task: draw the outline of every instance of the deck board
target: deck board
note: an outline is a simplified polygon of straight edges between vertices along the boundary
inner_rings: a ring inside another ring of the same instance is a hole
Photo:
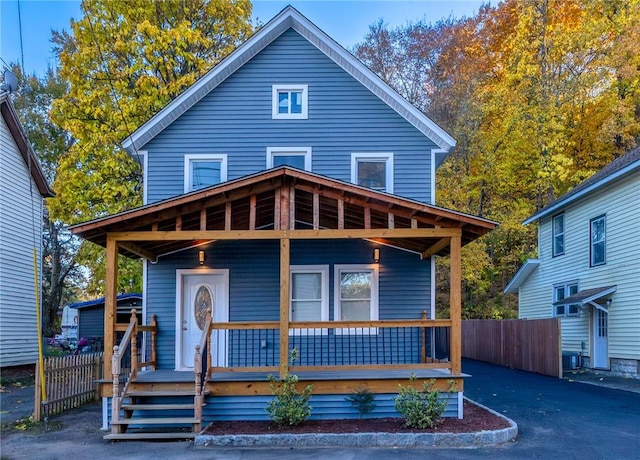
[[[458,377],[469,377],[465,374],[453,375],[446,369],[411,369],[405,370],[399,369],[387,370],[362,370],[310,371],[292,372],[297,375],[300,381],[337,381],[410,379],[412,375],[419,379],[442,379]],[[192,371],[179,371],[166,369],[151,371],[140,371],[135,378],[135,383],[193,383],[195,377]],[[209,382],[267,382],[269,375],[278,376],[277,372],[223,372],[217,371],[212,373]]]

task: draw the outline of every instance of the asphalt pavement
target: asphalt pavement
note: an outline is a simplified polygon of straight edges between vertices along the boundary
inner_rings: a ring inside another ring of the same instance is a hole
[[[264,460],[289,459],[306,460],[325,459],[358,460],[373,459],[416,460],[416,457],[434,459],[487,458],[496,459],[640,459],[640,393],[581,383],[574,379],[556,379],[465,359],[462,371],[472,375],[465,383],[465,395],[515,420],[519,428],[519,437],[514,441],[501,446],[473,449],[419,448],[242,448],[198,447],[189,442],[107,442],[102,439],[100,405],[93,404],[51,419],[58,424],[53,431],[38,434],[2,433],[0,444],[0,455],[3,459],[56,459],[67,460],[70,456],[95,460],[119,458],[136,459],[159,459],[185,457],[193,459],[240,460]],[[618,386],[634,386],[636,382],[624,378]]]

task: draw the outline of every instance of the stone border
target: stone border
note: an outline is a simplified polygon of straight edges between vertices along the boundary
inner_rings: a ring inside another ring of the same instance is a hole
[[[321,433],[288,434],[246,435],[227,435],[219,436],[199,434],[194,440],[194,445],[199,446],[234,447],[262,447],[266,446],[277,447],[444,447],[471,448],[498,445],[514,439],[518,433],[518,427],[514,421],[487,407],[465,397],[470,402],[506,420],[510,426],[506,428],[497,430],[468,433],[347,433],[343,434]]]

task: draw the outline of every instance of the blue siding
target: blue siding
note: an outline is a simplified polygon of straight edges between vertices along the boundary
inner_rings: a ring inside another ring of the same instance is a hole
[[[394,152],[394,194],[426,202],[430,201],[430,152],[436,145],[295,31],[289,30],[277,39],[152,140],[143,149],[148,151],[148,203],[153,202],[183,193],[184,155],[188,153],[222,153],[228,155],[228,180],[266,169],[266,147],[271,146],[312,147],[312,172],[346,181],[350,180],[351,152]],[[309,116],[307,120],[272,120],[272,85],[283,83],[308,84]]]
[[[270,420],[266,411],[266,407],[272,396],[230,396],[228,397],[208,397],[203,413],[205,423],[226,420]],[[335,394],[337,395],[312,395],[310,402],[312,413],[310,419],[314,420],[331,419],[357,419],[359,415],[356,409],[345,399],[346,395]],[[397,394],[377,394],[375,398],[376,406],[373,411],[363,418],[401,417],[394,407],[394,399]],[[439,398],[448,400],[444,415],[446,417],[458,417],[458,393],[446,393],[442,392]]]
[[[220,241],[205,248],[207,255],[207,268],[229,269],[229,321],[246,321],[279,320],[279,241],[230,242]],[[379,319],[420,319],[423,310],[430,310],[430,263],[417,255],[387,247],[381,247],[381,261],[379,265]],[[197,251],[202,248],[197,248],[161,259],[160,263],[148,266],[147,297],[147,315],[156,314],[158,323],[157,354],[160,368],[174,368],[175,361],[176,269],[195,269],[197,262]],[[329,286],[330,290],[329,307],[330,319],[333,319],[333,284],[335,264],[370,264],[374,243],[358,240],[322,240],[318,241],[291,241],[291,265],[314,265],[325,264],[330,266]],[[268,351],[259,349],[259,338],[255,338],[255,349],[247,351],[246,356]],[[415,357],[407,358],[408,362],[415,362],[420,347],[419,337],[415,336]],[[240,345],[244,342],[231,336],[229,353],[233,353],[234,343]],[[387,334],[387,340],[388,354],[393,353],[393,343]],[[276,358],[278,354],[277,349],[269,348]],[[340,349],[348,354],[348,345]],[[384,336],[380,333],[376,341]],[[361,340],[370,340],[366,336]]]
[[[273,396],[207,396],[203,410],[203,425],[218,421],[254,420],[261,421],[270,420],[265,408]],[[336,419],[357,419],[359,415],[356,409],[345,398],[349,395],[312,395],[310,402],[312,409],[311,420]],[[394,406],[394,399],[397,394],[376,394],[375,399],[376,407],[369,413],[362,417],[366,418],[400,417]],[[447,404],[443,416],[453,418],[458,416],[458,393],[440,393],[440,399],[447,399]],[[138,417],[145,417],[162,416],[156,411],[136,411],[134,415]],[[193,411],[173,411],[172,415],[188,417],[193,415]],[[112,398],[107,398],[107,416],[110,424],[111,418]],[[190,398],[176,398],[173,402],[190,402]],[[167,402],[164,400],[159,400],[155,402]],[[147,402],[153,402],[152,398]]]

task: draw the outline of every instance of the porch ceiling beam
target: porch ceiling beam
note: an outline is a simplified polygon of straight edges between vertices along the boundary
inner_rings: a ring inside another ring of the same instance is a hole
[[[445,248],[450,245],[450,238],[441,238],[441,239],[424,251],[422,253],[422,258],[428,258],[435,254],[436,254]]]
[[[423,223],[432,225],[438,222],[443,224],[449,221],[456,222],[473,223],[470,217],[458,214],[448,210],[439,208],[432,208],[416,203],[415,208],[398,198],[385,196],[385,201],[369,198],[369,202],[362,196],[353,194],[343,190],[333,190],[330,188],[325,188],[317,192],[323,197],[330,198],[338,200],[342,199],[346,203],[353,204],[364,208],[368,207],[372,209],[385,213],[389,213],[392,207],[395,215],[411,219],[414,218]],[[307,185],[300,183],[295,188],[311,193],[317,190],[316,186],[311,184]],[[494,227],[487,224],[486,229],[491,229]]]
[[[134,243],[128,242],[122,242],[118,244],[122,249],[132,253],[141,257],[153,263],[157,262],[158,256],[153,252],[145,249]]]
[[[200,240],[253,240],[289,238],[294,239],[347,239],[384,238],[448,238],[461,236],[462,230],[458,228],[422,228],[414,229],[404,228],[402,229],[346,229],[340,230],[332,229],[310,230],[236,230],[224,231],[220,230],[202,231],[166,231],[116,232],[108,234],[108,239],[120,241],[177,241]]]

